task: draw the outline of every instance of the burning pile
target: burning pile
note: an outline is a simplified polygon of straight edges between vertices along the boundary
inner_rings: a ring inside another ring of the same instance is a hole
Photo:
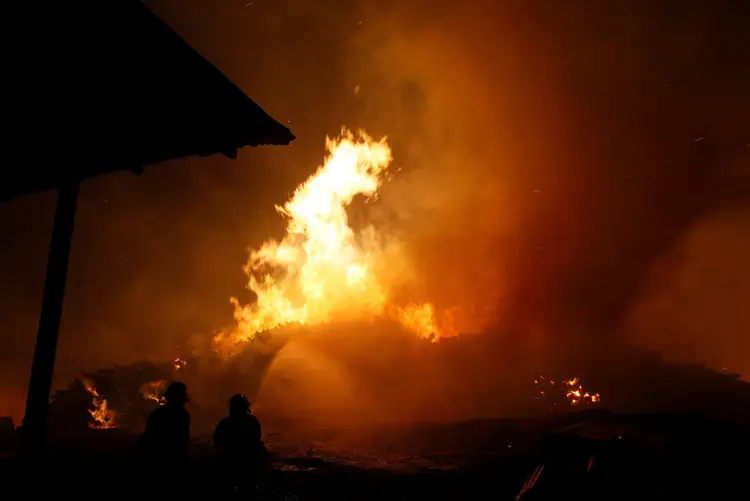
[[[287,340],[296,337],[303,331],[326,330],[334,324],[374,323],[375,318],[398,325],[422,338],[433,342],[463,331],[456,321],[464,313],[455,308],[441,309],[417,292],[417,281],[405,242],[370,225],[356,231],[349,223],[347,209],[358,196],[370,201],[377,198],[380,187],[387,178],[392,159],[391,151],[385,139],[374,140],[362,131],[356,135],[344,129],[339,138],[326,140],[327,155],[323,165],[299,187],[285,204],[275,208],[286,221],[286,234],[280,241],[270,240],[251,252],[244,270],[248,278],[247,287],[256,297],[250,304],[243,304],[233,298],[235,326],[214,337],[212,348],[190,362],[178,359],[160,366],[122,367],[97,376],[96,386],[87,378],[84,383],[93,428],[102,429],[117,426],[138,429],[148,412],[163,402],[162,395],[168,381],[183,379],[191,389],[201,385],[204,389],[205,423],[215,423],[214,409],[225,412],[225,388],[240,389],[251,395],[256,394],[268,366]],[[600,394],[582,385],[578,378],[560,379],[540,375],[534,381],[547,409],[560,410],[599,404]],[[606,378],[589,374],[612,406],[617,399],[617,389],[606,385]],[[450,350],[467,345],[456,337],[456,346],[431,346],[412,340],[423,347]],[[579,374],[576,367],[564,373]],[[200,411],[200,405],[193,403],[193,411]],[[525,391],[530,382],[522,382]]]
[[[599,393],[590,393],[584,390],[577,377],[569,380],[564,380],[563,383],[567,386],[566,397],[570,399],[571,404],[574,405],[581,403],[593,403],[600,402],[601,399]]]
[[[148,416],[153,410],[164,403],[163,394],[170,382],[179,380],[185,383],[193,397],[190,410],[195,433],[200,436],[226,413],[226,400],[234,392],[241,391],[251,396],[255,395],[274,352],[267,356],[254,349],[252,343],[248,343],[243,351],[228,359],[215,353],[187,360],[177,359],[157,364],[150,362],[142,362],[85,373],[70,382],[66,388],[55,391],[51,403],[51,427],[61,434],[83,433],[88,422],[88,428],[99,430],[117,428],[133,431],[143,431]],[[275,341],[263,346],[266,351],[270,350]]]
[[[251,251],[245,271],[248,276],[247,288],[257,296],[254,304],[242,305],[234,298],[236,329],[219,334],[214,341],[225,349],[254,338],[259,334],[287,324],[315,325],[335,320],[368,320],[382,316],[391,317],[420,336],[434,341],[449,334],[448,318],[439,319],[433,304],[410,300],[397,302],[396,293],[408,287],[408,259],[400,242],[386,239],[370,226],[356,233],[349,225],[346,209],[359,194],[369,201],[375,199],[392,160],[391,151],[385,139],[375,141],[362,131],[357,136],[344,129],[339,139],[326,139],[328,155],[323,166],[295,191],[291,199],[275,209],[287,220],[286,235],[281,241],[269,240],[258,249]]]
[[[91,406],[89,411],[92,421],[89,426],[96,429],[105,429],[117,427],[117,412],[110,407],[107,399],[101,397],[90,379],[83,377],[81,381],[88,395],[92,397]],[[147,382],[141,385],[138,392],[144,401],[153,402],[163,406],[165,402],[163,395],[169,383],[167,380],[161,379]],[[175,372],[182,370],[187,366],[187,361],[177,358],[171,363]]]
[[[451,310],[440,311],[424,297],[414,294],[416,282],[405,243],[369,225],[355,231],[349,223],[347,209],[358,196],[369,202],[378,198],[378,191],[387,177],[393,154],[385,138],[376,141],[362,131],[356,135],[345,129],[337,139],[326,139],[327,156],[322,166],[296,189],[292,197],[282,206],[276,206],[277,211],[286,221],[286,234],[280,241],[270,240],[251,252],[244,270],[248,278],[247,288],[254,293],[255,301],[245,305],[232,297],[236,325],[213,338],[214,347],[225,356],[230,354],[233,360],[263,334],[272,332],[275,336],[290,325],[312,326],[343,322],[368,322],[379,318],[390,319],[421,338],[435,342],[443,337],[455,335],[461,328],[452,321]],[[131,411],[146,401],[151,406],[164,404],[162,396],[168,380],[181,379],[188,362],[175,358],[167,374],[156,378],[140,379],[135,393],[142,403],[125,402],[115,405],[128,420],[139,411]],[[100,397],[93,384],[88,384],[88,392],[93,400],[93,428],[115,427],[115,414],[107,400]],[[566,401],[571,405],[598,401],[598,395],[586,393],[574,379],[566,382]],[[121,393],[126,390],[117,386],[116,391]]]
[[[145,418],[155,405],[153,401],[145,399],[138,391],[147,381],[170,380],[176,378],[175,370],[172,364],[137,363],[127,366],[118,366],[84,374],[68,383],[67,387],[55,391],[51,398],[50,411],[50,426],[58,433],[82,432],[81,428],[85,429],[87,424],[89,429],[104,430],[116,428],[141,429],[145,423]]]
[[[390,318],[420,337],[432,341],[454,333],[448,313],[439,314],[433,304],[413,299],[410,293],[411,267],[402,242],[384,236],[372,226],[356,231],[348,223],[347,208],[358,195],[369,201],[376,199],[393,158],[386,139],[374,140],[362,131],[356,135],[344,129],[338,139],[326,139],[327,156],[323,165],[299,187],[285,204],[275,208],[286,221],[286,236],[279,241],[270,240],[251,252],[244,270],[248,277],[247,288],[255,294],[255,301],[244,306],[232,297],[236,327],[218,334],[213,341],[218,352],[235,357],[263,333],[275,332],[293,324],[311,326],[344,321],[370,321],[380,317]],[[114,427],[114,413],[105,399],[89,384],[93,407],[94,428]],[[138,394],[146,401],[163,404],[162,393],[168,380],[160,378],[140,383]],[[172,372],[182,371],[188,365],[184,360],[174,359]]]

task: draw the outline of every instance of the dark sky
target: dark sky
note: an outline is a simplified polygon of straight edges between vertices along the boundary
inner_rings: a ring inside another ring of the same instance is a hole
[[[56,372],[58,384],[84,369],[147,358],[168,359],[189,350],[189,339],[231,323],[230,295],[242,295],[246,247],[278,235],[283,227],[273,208],[321,163],[325,134],[336,134],[342,125],[365,128],[375,136],[388,133],[400,171],[370,216],[389,230],[404,232],[421,267],[425,288],[439,304],[484,312],[478,330],[494,323],[576,346],[615,338],[636,340],[671,355],[750,374],[750,312],[741,300],[750,294],[750,172],[750,16],[747,2],[698,0],[680,1],[541,2],[388,0],[258,0],[152,0],[150,7],[278,120],[288,125],[299,138],[291,147],[247,150],[234,162],[218,157],[183,160],[148,168],[143,175],[115,174],[86,181],[81,192]],[[0,314],[5,322],[0,344],[0,414],[21,415],[36,329],[54,206],[54,193],[42,193],[1,204]]]

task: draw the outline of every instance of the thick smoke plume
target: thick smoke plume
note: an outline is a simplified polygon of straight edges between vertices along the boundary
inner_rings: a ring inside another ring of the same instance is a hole
[[[363,100],[369,91],[383,99],[381,88],[398,88],[403,104],[400,121],[385,111],[397,145],[396,156],[407,171],[383,203],[392,214],[413,221],[414,249],[424,266],[425,287],[439,294],[444,305],[467,304],[478,331],[494,325],[523,337],[536,332],[557,349],[571,345],[588,358],[621,332],[622,323],[650,285],[644,280],[696,225],[744,205],[748,191],[748,121],[749,99],[739,94],[740,82],[748,83],[748,45],[734,14],[705,4],[615,3],[599,10],[574,3],[563,6],[515,9],[492,1],[446,4],[426,15],[427,5],[412,2],[387,14],[375,14],[359,40],[372,54],[365,64],[382,70],[386,84],[369,89],[366,77],[359,91]]]

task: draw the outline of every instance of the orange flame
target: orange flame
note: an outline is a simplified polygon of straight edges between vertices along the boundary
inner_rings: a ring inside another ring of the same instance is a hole
[[[584,390],[579,378],[573,378],[562,381],[562,387],[565,391],[565,395],[570,405],[577,406],[576,405],[597,403],[601,402],[601,397],[599,393],[594,393]],[[545,397],[549,396],[551,389],[560,387],[556,382],[543,376],[539,376],[533,383],[539,387],[540,396]]]
[[[432,304],[426,303],[421,305],[411,305],[401,308],[395,308],[395,315],[396,317],[404,327],[415,332],[424,338],[431,339],[433,342],[439,339],[440,328],[438,327],[435,314],[435,309]]]
[[[164,405],[165,401],[163,394],[168,385],[168,382],[163,380],[158,380],[156,381],[148,382],[141,386],[139,392],[144,399],[156,402],[160,405]]]
[[[574,378],[569,380],[565,380],[564,383],[569,388],[565,395],[569,398],[572,405],[576,405],[580,403],[595,403],[601,401],[600,396],[597,392],[592,394],[584,390],[580,384],[578,378]]]
[[[107,399],[101,398],[93,384],[90,380],[84,378],[81,381],[87,394],[92,397],[92,408],[87,409],[93,420],[89,423],[89,428],[102,429],[116,428],[116,412],[108,406]]]

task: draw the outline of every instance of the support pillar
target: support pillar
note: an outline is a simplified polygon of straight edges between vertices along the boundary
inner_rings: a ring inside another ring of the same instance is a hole
[[[43,298],[35,350],[32,366],[21,438],[21,451],[28,459],[39,460],[43,458],[47,419],[60,324],[61,320],[72,237],[78,196],[79,181],[63,183],[59,188]]]

